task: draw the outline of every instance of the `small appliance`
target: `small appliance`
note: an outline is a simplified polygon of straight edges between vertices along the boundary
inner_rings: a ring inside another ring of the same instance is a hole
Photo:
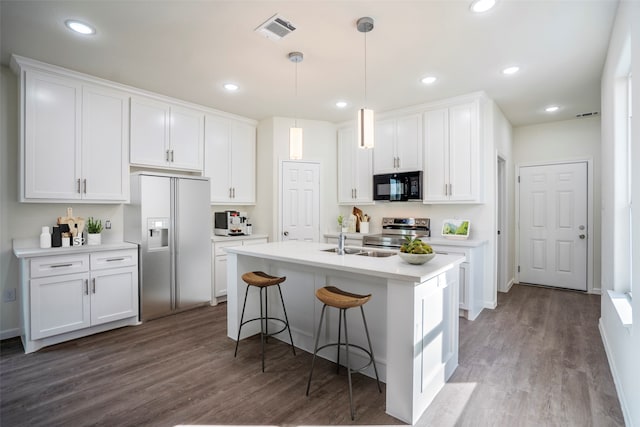
[[[379,201],[418,201],[422,199],[422,171],[409,172],[386,174],[373,175],[373,199]]]
[[[214,234],[222,236],[238,236],[245,235],[246,233],[247,218],[245,213],[234,210],[227,210],[223,212],[214,212]]]

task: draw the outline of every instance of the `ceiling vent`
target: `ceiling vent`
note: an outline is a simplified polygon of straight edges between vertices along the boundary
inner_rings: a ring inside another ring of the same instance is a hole
[[[292,32],[296,29],[291,23],[277,14],[275,14],[270,18],[262,24],[255,29],[256,32],[270,39],[274,40],[278,40],[284,37]]]
[[[576,118],[581,118],[594,116],[598,116],[599,114],[599,112],[595,111],[594,112],[590,112],[580,113],[576,115]]]

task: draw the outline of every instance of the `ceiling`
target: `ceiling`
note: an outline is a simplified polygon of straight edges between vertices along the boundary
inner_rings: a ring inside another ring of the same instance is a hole
[[[375,29],[366,35],[366,106],[380,112],[482,90],[494,99],[514,126],[574,118],[577,114],[600,110],[600,80],[618,0],[500,0],[491,11],[476,15],[469,10],[470,0],[429,1],[375,0],[332,1],[206,0],[109,1],[93,0],[57,1],[0,0],[1,62],[6,66],[12,53],[258,120],[274,116],[293,117],[340,122],[354,118],[357,109],[365,106],[364,64],[365,36],[356,29],[357,18],[370,15],[375,21]],[[267,39],[253,30],[276,13],[293,24],[297,30],[277,41]],[[73,17],[96,26],[97,34],[85,37],[68,31],[63,23]],[[302,51],[305,59],[297,65],[298,89],[295,96],[296,65],[286,58],[290,51]],[[234,93],[227,93],[221,85],[231,80],[241,87]],[[511,76],[502,75],[502,68],[517,64],[521,71]],[[428,87],[419,80],[428,74],[439,79]],[[552,103],[561,107],[555,114],[545,113],[544,108]],[[340,99],[349,103],[343,110],[334,105]]]

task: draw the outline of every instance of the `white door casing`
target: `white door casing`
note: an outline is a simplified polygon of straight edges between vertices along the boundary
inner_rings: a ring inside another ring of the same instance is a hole
[[[320,191],[320,163],[308,162],[284,161],[281,164],[281,186],[282,190],[281,219],[281,231],[280,240],[288,240],[319,241]]]
[[[524,166],[519,168],[520,181],[519,186],[519,282],[552,286],[587,291],[588,223],[588,162],[573,162],[546,165]]]

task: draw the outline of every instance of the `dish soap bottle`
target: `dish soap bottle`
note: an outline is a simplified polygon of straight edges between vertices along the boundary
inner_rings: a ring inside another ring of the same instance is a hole
[[[47,226],[43,226],[42,229],[40,237],[40,248],[51,248],[51,235],[49,232],[49,227]]]
[[[348,232],[351,233],[355,233],[356,231],[357,218],[355,215],[351,214],[349,218],[348,225]]]

